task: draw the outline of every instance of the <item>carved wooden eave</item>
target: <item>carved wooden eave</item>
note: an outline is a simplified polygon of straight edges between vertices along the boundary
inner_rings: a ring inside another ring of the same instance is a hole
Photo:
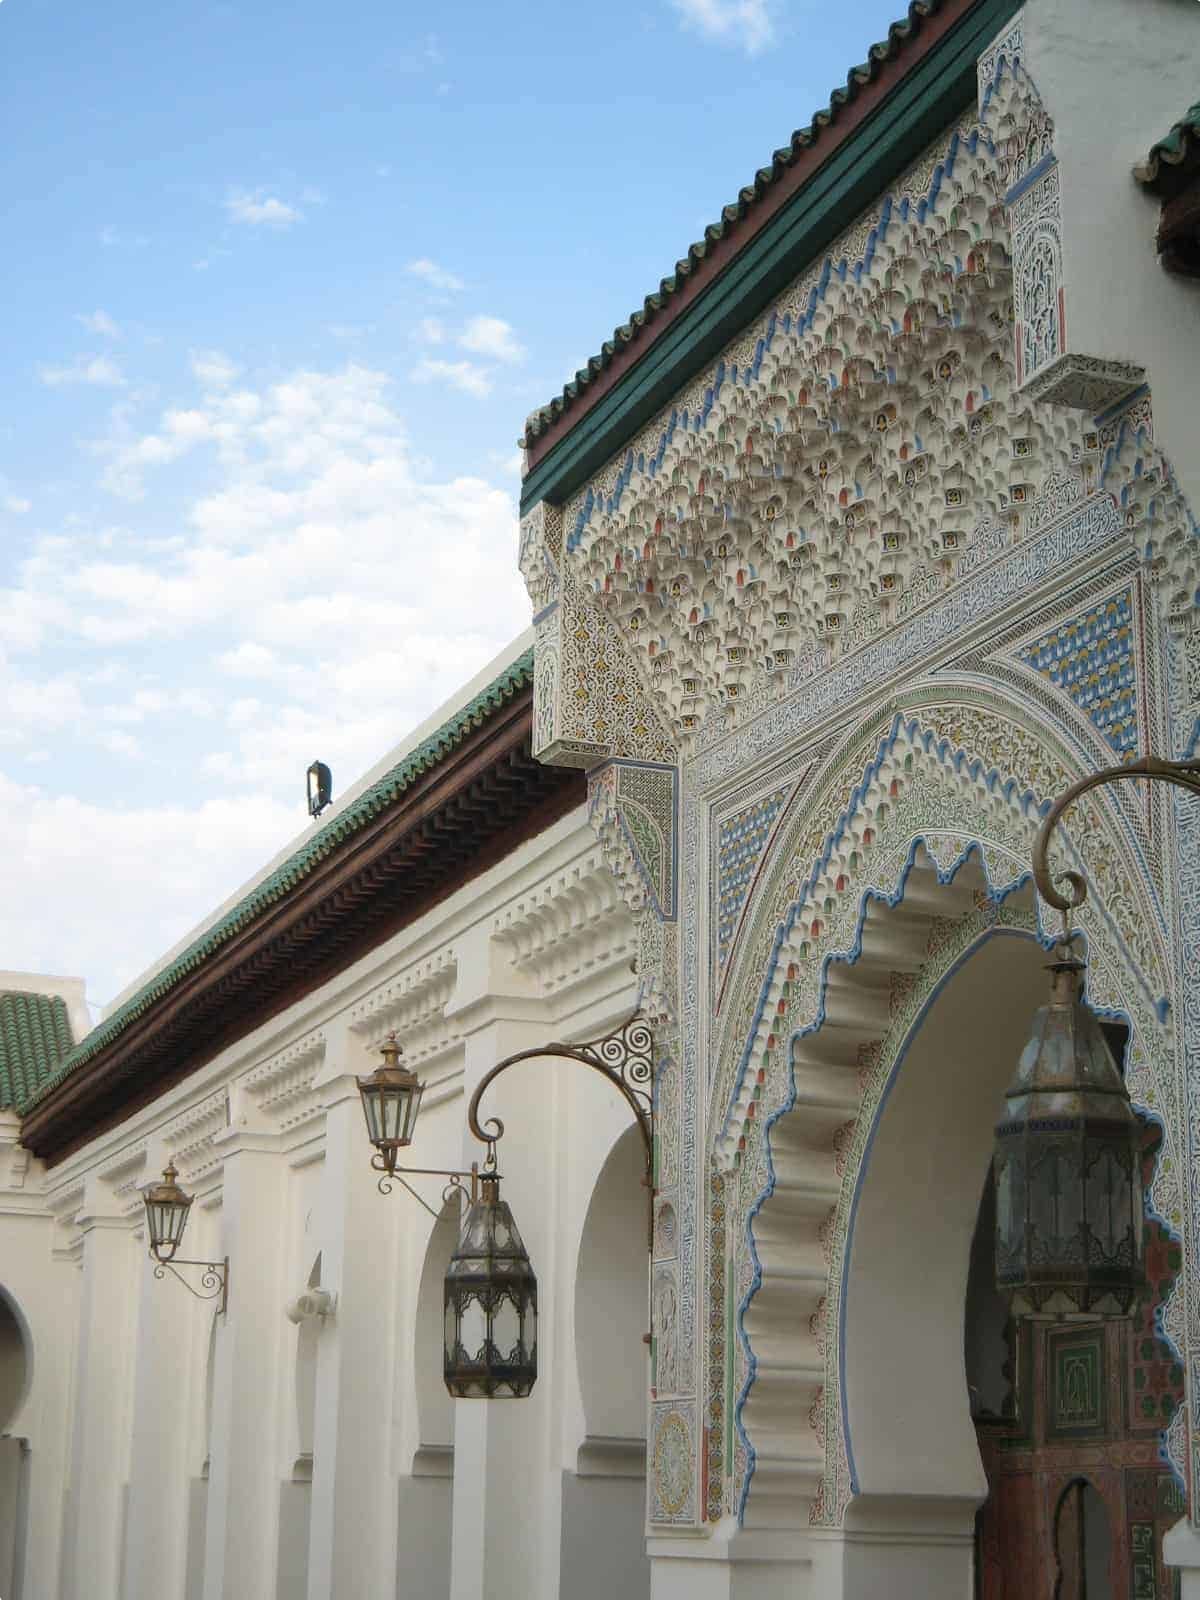
[[[305,878],[189,972],[25,1111],[21,1143],[51,1165],[200,1068],[228,1046],[298,1000],[410,923],[585,799],[583,774],[541,765],[531,757],[531,691],[528,684],[487,717],[392,803],[328,854]]]

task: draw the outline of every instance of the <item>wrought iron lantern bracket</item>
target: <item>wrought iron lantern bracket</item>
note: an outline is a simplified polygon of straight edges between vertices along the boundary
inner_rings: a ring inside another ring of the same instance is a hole
[[[148,1253],[155,1264],[153,1277],[161,1281],[169,1271],[195,1298],[202,1300],[214,1300],[219,1297],[218,1315],[227,1312],[229,1285],[229,1256],[217,1262],[179,1258],[163,1259],[152,1246]],[[198,1288],[194,1287],[177,1269],[181,1266],[202,1269]]]
[[[653,1246],[653,1035],[648,1025],[635,1014],[612,1034],[576,1045],[553,1042],[517,1052],[495,1064],[480,1080],[468,1106],[468,1125],[473,1135],[485,1145],[487,1152],[483,1166],[484,1174],[496,1172],[496,1144],[505,1132],[501,1118],[491,1116],[481,1123],[479,1117],[480,1101],[492,1082],[511,1067],[523,1061],[549,1057],[577,1062],[601,1074],[621,1094],[633,1113],[643,1142],[645,1165],[643,1184],[647,1191],[647,1246]]]
[[[1037,889],[1043,900],[1063,914],[1066,932],[1069,941],[1071,913],[1084,904],[1088,894],[1088,883],[1085,874],[1073,870],[1051,873],[1048,856],[1051,839],[1065,812],[1089,790],[1125,779],[1142,779],[1168,782],[1200,797],[1200,758],[1174,762],[1147,756],[1135,761],[1099,770],[1080,779],[1055,800],[1043,819],[1032,850],[1032,864]],[[1058,884],[1066,884],[1066,893],[1059,889]]]
[[[576,1045],[553,1042],[517,1052],[494,1065],[478,1083],[468,1107],[468,1124],[472,1134],[486,1146],[485,1171],[495,1169],[497,1141],[504,1135],[504,1123],[497,1117],[489,1117],[482,1125],[478,1115],[481,1098],[493,1081],[511,1067],[523,1061],[549,1057],[575,1061],[600,1073],[617,1089],[632,1110],[643,1141],[646,1169],[645,1185],[652,1187],[653,1161],[653,1042],[650,1027],[635,1015],[611,1035]]]
[[[371,1168],[381,1174],[377,1187],[380,1193],[386,1195],[392,1192],[393,1184],[397,1183],[436,1220],[440,1215],[406,1179],[410,1176],[435,1176],[447,1179],[442,1195],[443,1207],[454,1195],[462,1195],[473,1201],[478,1197],[479,1163],[473,1163],[469,1171],[399,1167],[395,1163],[395,1153],[393,1149],[385,1155],[377,1151],[371,1158]]]

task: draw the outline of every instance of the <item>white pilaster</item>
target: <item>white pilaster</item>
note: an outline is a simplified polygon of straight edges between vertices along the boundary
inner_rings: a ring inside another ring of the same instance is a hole
[[[82,1277],[75,1387],[75,1408],[70,1466],[70,1500],[64,1528],[64,1600],[120,1600],[120,1560],[123,1490],[120,1467],[124,1430],[128,1424],[129,1350],[135,1248],[128,1221],[111,1213],[98,1183],[88,1189],[76,1223],[82,1234]]]
[[[277,1467],[277,1378],[284,1319],[282,1274],[284,1257],[286,1170],[276,1137],[235,1126],[218,1134],[213,1142],[224,1158],[222,1221],[225,1252],[230,1260],[229,1306],[218,1331],[215,1357],[203,1600],[266,1600],[273,1594],[278,1512]]]
[[[329,1076],[320,1088],[326,1111],[325,1157],[320,1205],[322,1287],[337,1295],[337,1310],[323,1326],[318,1353],[308,1577],[309,1600],[327,1600],[331,1596],[391,1594],[396,1558],[396,1487],[391,1465],[394,1275],[397,1265],[395,1207],[415,1203],[402,1193],[389,1198],[379,1194],[353,1069],[368,1073],[373,1064],[349,1061],[347,1053],[355,1047],[344,1035],[329,1040],[326,1059]]]
[[[552,1570],[544,1559],[547,1539],[557,1541],[559,1529],[548,1527],[547,1505],[558,1501],[550,1494],[551,1387],[541,1378],[525,1400],[455,1401],[451,1600],[492,1600],[501,1595],[542,1595],[546,1586],[530,1587],[530,1574]],[[498,1150],[502,1198],[509,1203],[538,1278],[539,1373],[549,1373],[555,1360],[554,1309],[558,1288],[553,1246],[558,1192],[558,1155],[552,1135],[555,1088],[547,1067],[523,1062],[495,1081],[481,1108],[481,1118],[498,1115],[506,1126]],[[481,1159],[482,1151],[465,1126],[467,1104],[484,1074],[503,1057],[548,1041],[551,1035],[547,1012],[513,974],[494,970],[499,958],[480,929],[482,949],[460,957],[460,989],[451,1007],[459,1016],[465,1036],[463,1164]]]
[[[163,1594],[183,1593],[185,1556],[186,1471],[188,1372],[195,1344],[194,1333],[200,1320],[206,1329],[218,1301],[202,1306],[173,1278],[156,1279],[143,1234],[135,1274],[138,1307],[132,1402],[132,1433],[134,1445],[131,1455],[122,1600],[159,1600]],[[167,1158],[155,1149],[146,1163],[152,1177]],[[185,1238],[185,1254],[194,1255],[195,1218]],[[189,1283],[196,1280],[195,1270],[181,1269]]]

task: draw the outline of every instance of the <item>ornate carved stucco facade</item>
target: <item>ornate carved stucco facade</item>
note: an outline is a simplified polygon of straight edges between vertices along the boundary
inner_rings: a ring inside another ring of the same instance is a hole
[[[1129,174],[1174,97],[1183,105],[1200,38],[1194,7],[1034,0],[1026,7],[916,5],[876,62],[897,84],[838,140],[836,114],[799,141],[812,172],[759,227],[754,209],[797,154],[797,140],[725,216],[746,241],[710,234],[733,253],[702,287],[703,246],[558,402],[529,419],[520,559],[536,622],[534,753],[588,769],[591,820],[637,925],[639,990],[658,1039],[654,1384],[649,1425],[649,1519],[655,1595],[965,1594],[977,1484],[938,1435],[953,1426],[936,1383],[907,1411],[908,1459],[867,1401],[855,1227],[916,1030],[972,953],[1008,934],[1046,943],[1058,924],[1029,891],[1030,844],[1049,801],[1079,775],[1141,753],[1192,755],[1200,723],[1197,367],[1200,300],[1155,262],[1154,213]],[[1200,1457],[1200,1042],[1200,820],[1192,800],[1130,784],[1092,794],[1071,814],[1060,865],[1084,868],[1093,888],[1084,912],[1091,1004],[1129,1026],[1128,1082],[1137,1107],[1164,1129],[1148,1203],[1183,1249],[1184,1265],[1161,1311],[1161,1332],[1187,1373],[1188,1394],[1159,1441],[1195,1518]],[[974,63],[970,94],[933,129],[915,116],[934,62],[951,78],[956,51]],[[975,1217],[995,1101],[972,1114],[986,1143],[965,1188],[942,1199]],[[716,349],[707,331],[739,296],[754,312]],[[860,194],[864,166],[882,181],[849,215],[827,193]],[[680,378],[646,415],[656,367]],[[695,293],[667,331],[655,329],[684,287]],[[912,1147],[938,1185],[939,1148]],[[1182,1526],[1172,1560],[1193,1562]]]

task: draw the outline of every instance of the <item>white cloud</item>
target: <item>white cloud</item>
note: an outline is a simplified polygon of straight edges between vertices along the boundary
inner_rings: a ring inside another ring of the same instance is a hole
[[[231,384],[238,374],[238,369],[228,356],[218,350],[192,351],[190,362],[192,373],[201,383],[211,387],[224,388]]]
[[[99,309],[92,313],[76,315],[76,320],[92,333],[116,339],[121,337],[121,331],[114,319],[106,312]]]
[[[0,796],[12,851],[6,870],[6,894],[0,898],[0,946],[18,954],[26,970],[85,974],[92,1000],[109,1001],[127,981],[154,961],[299,829],[298,807],[253,792],[213,793],[213,784],[204,785],[205,800],[154,807],[107,805],[22,782],[0,770]],[[131,757],[128,751],[113,751],[114,773]],[[47,908],[44,916],[30,914],[37,907]]]
[[[432,288],[444,293],[457,293],[465,288],[464,281],[429,258],[419,258],[409,263],[406,270],[412,275],[423,280]]]
[[[304,827],[304,771],[315,755],[330,763],[340,793],[523,627],[529,612],[515,569],[516,517],[512,491],[478,477],[432,478],[413,450],[386,374],[354,364],[330,371],[300,370],[275,383],[253,383],[226,358],[205,352],[222,380],[182,394],[138,431],[130,412],[108,463],[155,479],[154,535],[80,517],[63,532],[28,535],[0,597],[0,792],[15,865],[0,901],[0,940],[17,966],[87,973],[93,993],[106,1000]],[[51,758],[35,770],[61,792],[28,786],[29,756],[49,750]],[[180,769],[197,779],[184,802],[177,802]],[[78,911],[65,929],[56,909],[69,898]],[[130,784],[137,799],[118,804]]]
[[[417,329],[417,336],[424,343],[437,345],[444,342],[446,336],[444,326],[438,318],[432,317],[425,317],[419,323]]]
[[[296,205],[286,202],[262,189],[252,191],[236,190],[231,192],[225,203],[226,210],[231,220],[237,223],[255,226],[264,226],[285,229],[303,220],[303,213]]]
[[[492,379],[487,370],[472,362],[425,358],[418,363],[413,372],[414,379],[419,382],[443,382],[464,392],[480,398],[486,397],[492,390]]]
[[[524,349],[516,339],[511,325],[497,317],[481,315],[470,319],[457,341],[460,346],[470,352],[508,363],[520,361],[525,355]]]
[[[5,493],[0,499],[0,506],[7,512],[14,515],[24,515],[32,509],[32,503],[29,499],[12,494]]]
[[[773,41],[775,34],[771,0],[671,0],[673,7],[680,15],[685,26],[695,30],[708,39],[737,46],[750,56],[758,53]]]
[[[67,367],[42,366],[39,370],[41,381],[48,386],[83,385],[106,387],[119,387],[124,385],[125,381],[119,368],[111,359],[101,356],[79,357],[75,363]]]
[[[489,452],[489,460],[498,471],[506,476],[519,477],[522,469],[522,454],[519,449],[511,452],[505,452],[493,451]]]
[[[143,755],[142,745],[135,736],[123,731],[110,730],[99,732],[96,737],[99,745],[113,755],[129,759],[137,759]]]

